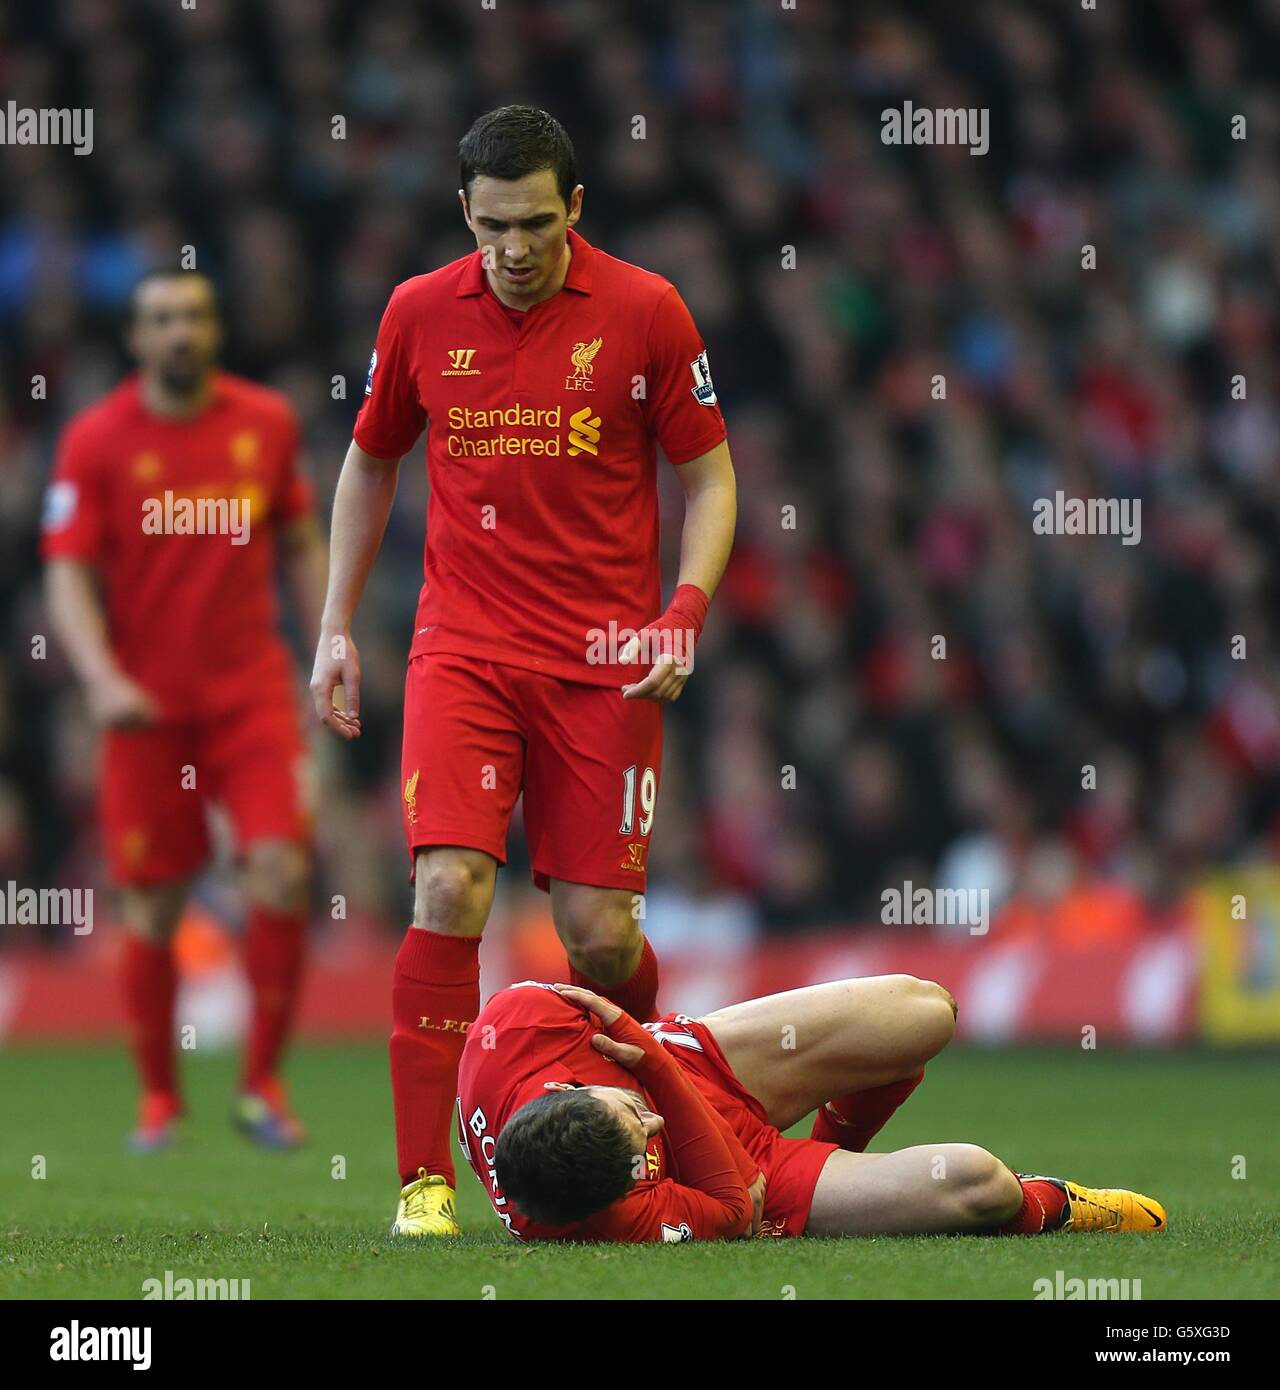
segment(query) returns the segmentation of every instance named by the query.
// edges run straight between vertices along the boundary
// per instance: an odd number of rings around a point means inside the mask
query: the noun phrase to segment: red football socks
[[[1066,1215],[1067,1198],[1063,1191],[1053,1183],[1036,1178],[1028,1178],[1015,1174],[1023,1190],[1023,1201],[1019,1212],[1008,1222],[999,1228],[998,1234],[1038,1234],[1059,1229]]]
[[[244,1090],[254,1090],[275,1076],[293,1020],[302,977],[306,940],[307,912],[278,912],[253,904],[250,914],[244,947],[245,965],[252,993],[252,1019],[245,1053],[242,1082]]]
[[[173,1033],[177,975],[170,942],[157,943],[131,932],[125,936],[122,975],[124,1003],[129,1026],[131,1047],[144,1092],[149,1095],[162,1094],[173,1097],[177,1096],[176,1067]]]
[[[603,985],[585,976],[570,964],[569,969],[569,983],[587,989],[608,999],[637,1021],[642,1023],[652,1021],[657,1017],[656,1002],[659,984],[657,957],[646,938],[640,960],[632,975],[624,982],[612,985]]]
[[[895,1112],[908,1098],[925,1077],[923,1069],[918,1075],[880,1086],[852,1093],[818,1108],[810,1138],[838,1144],[850,1152],[863,1152],[870,1141],[883,1127]]]
[[[393,985],[393,1030],[389,1047],[399,1169],[402,1185],[417,1179],[419,1168],[446,1177],[451,1187],[456,1185],[451,1147],[452,1119],[457,1091],[457,1074],[467,1028],[479,1014],[479,937],[456,937],[410,927],[397,955]]]

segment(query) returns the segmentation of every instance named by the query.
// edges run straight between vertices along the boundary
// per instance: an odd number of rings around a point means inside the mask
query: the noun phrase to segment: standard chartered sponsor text
[[[480,431],[504,427],[522,429],[544,429],[557,432],[546,438],[514,434],[483,436],[449,434],[446,443],[448,455],[458,457],[487,457],[524,454],[559,456],[562,448],[560,406],[537,408],[513,404],[505,407],[479,408],[456,406],[447,409],[448,429],[456,431]]]

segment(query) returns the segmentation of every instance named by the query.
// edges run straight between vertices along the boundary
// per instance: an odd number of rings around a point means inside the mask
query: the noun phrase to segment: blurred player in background
[[[402,1191],[393,1235],[457,1235],[450,1133],[459,1056],[480,1002],[478,944],[490,910],[512,809],[521,792],[534,881],[547,892],[573,979],[616,1000],[640,1020],[656,1014],[657,963],[638,922],[661,763],[662,705],[678,698],[692,666],[693,647],[730,554],[736,518],[736,484],[705,350],[688,310],[671,282],[595,249],[575,230],[584,200],[568,135],[552,117],[531,107],[510,105],[481,116],[460,143],[462,214],[478,245],[474,253],[396,287],[380,325],[360,415],[338,484],[332,523],[330,582],[312,686],[319,718],[345,739],[359,736],[359,660],[350,627],[387,524],[401,460],[426,427],[430,489],[424,572],[406,685],[402,771],[403,810],[416,887],[414,919],[396,960],[390,1057]],[[661,610],[656,446],[677,469],[687,499],[677,589]]]
[[[469,1161],[507,1230],[522,1238],[637,1243],[733,1238],[947,1233],[1038,1234],[1057,1230],[1154,1233],[1167,1225],[1163,1206],[1125,1189],[1091,1189],[1063,1179],[1016,1174],[992,1154],[972,1144],[942,1143],[867,1155],[867,1145],[923,1079],[923,1068],[953,1037],[955,1002],[940,985],[903,974],[835,981],[732,1005],[699,1019],[671,1012],[645,1029],[609,1001],[579,987],[525,982],[498,993],[486,1005],[464,1050],[460,1073],[459,1128]],[[817,1109],[810,1139],[787,1138],[781,1132]]]
[[[106,853],[126,924],[123,990],[143,1096],[132,1146],[146,1152],[172,1144],[183,1105],[174,1052],[175,961],[171,944],[192,879],[209,857],[206,806],[220,804],[234,827],[249,905],[244,954],[252,995],[252,1018],[233,1118],[248,1135],[268,1147],[293,1147],[303,1136],[285,1101],[279,1070],[303,971],[310,856],[305,757],[292,659],[279,630],[275,588],[278,560],[287,574],[301,627],[308,636],[317,631],[324,586],[324,548],[306,484],[298,469],[299,432],[291,407],[280,394],[216,369],[221,332],[214,286],[198,273],[157,271],[136,286],[127,341],[140,371],[70,422],[61,439],[42,526],[50,617],[103,734],[101,804]]]

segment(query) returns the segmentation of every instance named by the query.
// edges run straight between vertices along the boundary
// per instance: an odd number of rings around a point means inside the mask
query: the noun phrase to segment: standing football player
[[[334,499],[328,591],[312,685],[318,717],[344,739],[358,737],[360,666],[350,628],[389,516],[401,460],[426,427],[429,501],[423,585],[409,658],[404,712],[402,807],[415,884],[415,909],[395,967],[390,1060],[402,1191],[393,1235],[457,1235],[450,1135],[459,1057],[480,1001],[478,952],[514,803],[521,792],[535,884],[549,892],[555,926],[568,954],[572,978],[643,1020],[656,1016],[657,962],[637,920],[659,785],[663,705],[678,698],[693,665],[693,647],[730,554],[736,516],[736,484],[704,346],[678,290],[664,278],[605,254],[574,230],[584,202],[570,140],[558,122],[535,107],[507,106],[480,117],[460,142],[461,209],[477,251],[395,288],[381,322],[359,416]],[[687,497],[678,583],[668,607],[661,609],[656,451],[661,445]]]
[[[127,339],[140,371],[70,422],[62,436],[44,511],[43,542],[49,615],[103,734],[101,808],[106,853],[125,919],[124,998],[143,1095],[133,1148],[149,1152],[172,1144],[183,1105],[174,1051],[175,966],[171,942],[193,877],[209,857],[206,805],[220,804],[234,826],[249,907],[245,951],[252,1015],[234,1121],[266,1147],[289,1148],[301,1141],[301,1127],[288,1110],[279,1071],[302,974],[310,861],[305,757],[293,662],[277,626],[276,561],[284,566],[304,632],[317,632],[324,591],[324,548],[307,487],[298,469],[299,428],[284,396],[215,368],[221,334],[214,286],[201,273],[160,271],[144,277],[135,290]]]

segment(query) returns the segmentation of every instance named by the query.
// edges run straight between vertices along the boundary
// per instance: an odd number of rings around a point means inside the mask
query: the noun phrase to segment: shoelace
[[[1080,1193],[1077,1188],[1077,1201],[1082,1205],[1092,1208],[1094,1212],[1100,1213],[1109,1219],[1109,1224],[1119,1224],[1122,1214],[1119,1210],[1110,1206],[1091,1197],[1087,1197]]]
[[[426,1182],[427,1175],[425,1168],[419,1168],[417,1183],[414,1190],[406,1197],[406,1216],[420,1216],[428,1214],[428,1195],[433,1187]]]

